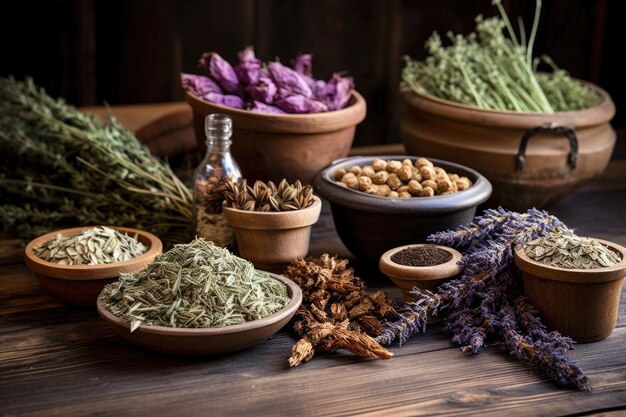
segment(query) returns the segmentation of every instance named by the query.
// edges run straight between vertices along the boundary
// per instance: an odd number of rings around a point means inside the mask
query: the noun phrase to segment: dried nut
[[[460,178],[458,174],[448,174],[449,179],[453,182],[459,179]]]
[[[353,173],[357,177],[361,175],[362,169],[361,167],[355,165],[349,168],[348,171],[349,172]]]
[[[357,189],[358,185],[358,181],[356,177],[353,173],[349,172],[343,176],[341,182],[344,183],[348,188],[353,189]]]
[[[339,181],[341,181],[343,177],[346,173],[347,172],[345,168],[338,168],[336,172],[335,173],[335,179]]]
[[[366,176],[362,176],[358,178],[358,190],[365,192],[368,192],[372,185],[372,179]]]
[[[389,173],[386,171],[380,171],[376,173],[372,179],[373,183],[381,185],[386,183],[389,177]]]
[[[428,167],[433,167],[433,163],[427,159],[422,157],[423,158],[418,158],[415,163],[415,165],[417,168]]]
[[[395,173],[402,165],[400,161],[393,160],[388,162],[386,167],[386,171],[390,173]]]
[[[402,165],[406,165],[413,166],[413,162],[409,159],[405,159],[402,161]]]
[[[387,197],[394,198],[398,198],[399,196],[399,194],[395,191],[390,191],[387,196]]]
[[[434,170],[437,175],[446,175],[447,177],[447,173],[443,168],[439,167],[434,167]]]
[[[422,191],[422,187],[420,183],[416,181],[412,180],[411,180],[408,185],[408,192],[413,195],[420,195],[418,194]]]
[[[398,193],[407,192],[408,192],[409,188],[409,186],[408,185],[404,185],[400,187],[396,190]]]
[[[387,179],[386,183],[392,190],[396,190],[402,186],[403,186],[403,183],[399,177],[395,174],[389,174],[388,181]]]
[[[453,194],[456,192],[452,190],[450,190],[448,191],[443,192],[439,195],[448,195]]]
[[[407,191],[403,191],[399,193],[399,197],[402,198],[410,198],[413,196]]]
[[[451,181],[446,177],[446,178],[436,180],[437,187],[437,191],[442,194],[446,193],[447,192],[453,192],[453,186]]]
[[[456,181],[455,182],[459,191],[465,190],[469,188],[472,184],[468,177],[461,177]]]
[[[423,179],[420,173],[416,169],[415,173],[414,171],[411,177],[411,180],[414,180],[421,183],[421,182]]]
[[[422,166],[419,171],[421,175],[423,180],[426,180],[435,179],[436,175],[434,170],[432,167],[426,166]]]
[[[435,195],[435,191],[430,187],[427,186],[422,189],[419,194],[419,197],[431,197]]]
[[[438,190],[438,186],[436,181],[432,180],[426,180],[421,183],[422,188],[424,188],[428,187],[436,191]]]
[[[384,184],[380,185],[373,184],[370,189],[369,193],[379,196],[387,196],[391,190],[388,185]]]
[[[401,167],[396,170],[397,175],[401,180],[406,181],[410,180],[413,174],[411,167],[413,167],[411,165],[403,164],[402,163]]]
[[[366,176],[372,178],[373,178],[376,172],[373,167],[368,165],[368,166],[363,167],[361,174],[361,176]]]
[[[377,171],[385,170],[387,165],[387,162],[381,159],[377,159],[372,162],[372,166],[374,170],[374,171],[379,172]]]

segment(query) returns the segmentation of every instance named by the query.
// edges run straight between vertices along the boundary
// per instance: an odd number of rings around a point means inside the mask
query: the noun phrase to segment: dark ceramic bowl
[[[438,231],[454,228],[460,225],[470,223],[474,216],[477,206],[487,200],[491,194],[492,187],[489,181],[476,171],[462,165],[431,158],[427,159],[448,172],[471,178],[473,184],[469,189],[449,195],[403,199],[375,196],[342,187],[335,182],[334,175],[339,168],[347,169],[355,165],[361,166],[370,165],[375,159],[400,160],[408,159],[415,161],[417,157],[402,155],[349,157],[334,162],[317,176],[314,185],[316,193],[330,202],[336,229],[345,246],[358,258],[377,263],[382,254],[392,248],[409,244],[425,242],[427,236]]]

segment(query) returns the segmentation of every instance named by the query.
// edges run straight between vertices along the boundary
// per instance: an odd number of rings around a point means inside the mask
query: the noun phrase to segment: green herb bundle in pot
[[[615,141],[615,133],[609,123],[615,112],[614,104],[608,94],[597,86],[571,78],[565,71],[558,68],[550,58],[533,59],[533,47],[538,30],[541,2],[537,0],[535,16],[530,34],[526,33],[521,19],[519,31],[515,30],[499,0],[495,4],[500,12],[500,17],[476,17],[476,31],[466,36],[447,33],[447,43],[435,32],[426,43],[428,57],[422,62],[407,57],[401,85],[408,108],[402,123],[402,137],[409,153],[450,160],[479,170],[495,185],[491,203],[519,209],[544,206],[567,194],[571,189],[600,174],[608,163]],[[537,72],[539,63],[552,69],[552,73]]]

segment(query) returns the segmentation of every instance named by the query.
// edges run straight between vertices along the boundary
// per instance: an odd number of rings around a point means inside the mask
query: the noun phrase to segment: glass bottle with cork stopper
[[[215,190],[225,181],[241,182],[242,175],[239,167],[232,157],[230,151],[232,131],[232,121],[230,117],[222,114],[209,114],[205,120],[205,127],[207,150],[204,158],[196,170],[194,177],[194,189],[195,231],[197,236],[212,241],[217,245],[224,247],[231,246],[234,242],[234,234],[222,212],[223,196]]]

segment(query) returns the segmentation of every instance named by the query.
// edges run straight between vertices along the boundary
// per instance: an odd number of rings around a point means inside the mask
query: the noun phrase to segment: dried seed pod
[[[392,160],[392,161],[387,162],[386,168],[385,168],[388,173],[394,173],[402,166],[401,162],[396,160]]]
[[[424,180],[428,180],[435,179],[436,175],[436,174],[433,168],[429,166],[424,166],[419,169],[419,172]]]
[[[425,158],[421,157],[416,160],[415,165],[417,168],[428,167],[432,167],[434,166],[433,163],[429,160]]]
[[[358,189],[359,191],[368,192],[372,185],[372,179],[366,176],[362,176],[358,178]]]
[[[357,177],[361,175],[362,169],[361,167],[355,165],[349,168],[348,171],[349,172],[353,173]]]
[[[396,190],[402,186],[403,184],[402,180],[395,174],[389,174],[386,184],[393,190]]]
[[[387,165],[387,162],[381,159],[377,159],[372,162],[372,166],[374,170],[374,171],[379,172],[377,171],[385,170]]]
[[[394,198],[398,198],[399,196],[398,192],[394,191],[390,191],[388,195],[387,196],[387,197]]]
[[[422,191],[422,187],[420,183],[414,180],[411,180],[408,185],[408,192],[413,195],[420,195],[418,194]]]
[[[363,167],[361,174],[362,176],[366,176],[372,178],[373,178],[376,172],[372,166],[368,165],[368,166]]]
[[[435,195],[435,191],[430,187],[426,186],[428,187],[423,187],[419,194],[417,195],[420,197],[431,197]]]
[[[378,185],[384,184],[386,183],[389,177],[389,173],[386,171],[380,171],[378,172],[377,172],[372,180],[374,184],[380,184]]]
[[[408,165],[403,163],[400,168],[399,167],[396,171],[396,175],[403,181],[409,181],[411,178],[413,174],[412,167],[412,165]]]
[[[245,210],[250,211],[254,211],[255,209],[255,201],[249,200],[243,205],[242,209]]]
[[[421,183],[422,188],[430,187],[433,191],[437,191],[438,187],[436,181],[432,180],[426,180]]]

